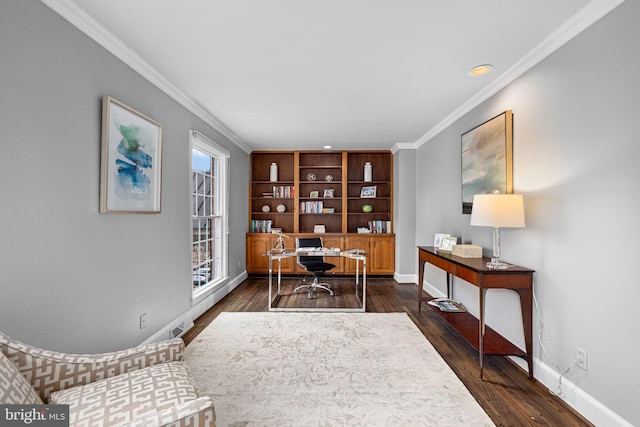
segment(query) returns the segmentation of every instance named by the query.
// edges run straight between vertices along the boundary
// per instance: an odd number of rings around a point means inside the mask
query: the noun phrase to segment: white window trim
[[[192,290],[192,306],[195,305],[224,285],[229,279],[228,241],[230,232],[229,227],[229,208],[230,176],[229,172],[230,152],[226,149],[198,131],[190,130],[190,137],[189,162],[190,165],[189,172],[189,202],[190,206],[189,213],[189,230],[192,226],[193,212],[191,197],[191,191],[192,155],[193,149],[208,151],[215,150],[224,158],[219,166],[220,176],[224,178],[224,196],[221,200],[222,204],[223,218],[222,253],[223,261],[221,264],[221,278],[211,282],[193,291],[192,282],[192,274],[190,273],[188,284]],[[190,246],[189,253],[192,253],[193,239],[190,237]]]

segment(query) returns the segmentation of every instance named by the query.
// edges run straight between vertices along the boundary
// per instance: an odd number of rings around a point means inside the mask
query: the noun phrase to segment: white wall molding
[[[546,37],[536,46],[523,57],[496,79],[456,109],[417,140],[414,145],[416,149],[424,144],[483,102],[505,87],[528,70],[558,49],[619,5],[625,0],[592,0],[586,5]]]
[[[560,390],[560,398],[566,403],[595,425],[600,426],[633,427],[633,425],[621,417],[585,391],[569,379],[571,372],[562,377],[562,384]],[[558,390],[560,378],[560,373],[552,367],[534,356],[534,377],[552,392],[555,394]],[[522,358],[510,356],[509,358],[526,372],[527,368],[526,362]]]
[[[83,9],[71,0],[40,0],[45,4],[73,25],[126,64],[146,79],[186,108],[247,153],[251,153],[251,148],[237,137],[234,133],[207,111],[180,90],[132,49],[102,25]]]
[[[594,424],[598,426],[607,426],[632,427],[632,425],[585,391],[569,380],[565,374],[562,380],[561,394],[560,398],[582,415]],[[558,386],[560,379],[560,373],[544,362],[534,356],[533,360],[534,366],[534,378],[554,393],[558,390]],[[434,297],[446,297],[446,294],[441,291],[425,280],[423,287],[424,290]],[[526,376],[527,368],[526,362],[523,358],[509,356],[509,358],[516,364],[522,368]]]
[[[394,274],[394,280],[399,283],[409,283],[416,284],[418,279],[416,274],[404,274],[396,272]]]
[[[244,281],[249,276],[245,270],[241,274],[230,280],[224,285],[217,288],[210,293],[200,299],[187,311],[163,327],[157,332],[145,340],[140,344],[147,344],[168,339],[168,332],[172,327],[186,319],[194,321],[228,294]]]
[[[402,143],[395,143],[391,149],[391,151],[394,155],[397,151],[401,150],[410,149],[416,149],[417,147],[415,142],[404,142]]]

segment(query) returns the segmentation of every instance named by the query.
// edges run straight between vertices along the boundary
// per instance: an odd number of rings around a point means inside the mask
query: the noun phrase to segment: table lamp
[[[508,268],[508,264],[503,262],[501,258],[500,237],[500,228],[504,227],[515,228],[520,228],[525,227],[523,196],[516,194],[478,194],[474,196],[471,216],[470,225],[475,226],[485,226],[494,228],[493,239],[493,256],[487,266],[488,268],[504,269]]]

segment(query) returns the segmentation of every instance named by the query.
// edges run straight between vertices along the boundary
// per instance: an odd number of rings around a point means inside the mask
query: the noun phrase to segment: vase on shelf
[[[273,182],[277,182],[278,180],[278,167],[276,163],[271,163],[270,170],[270,181]]]
[[[367,182],[371,182],[372,180],[372,166],[370,162],[366,162],[364,166],[364,181]]]

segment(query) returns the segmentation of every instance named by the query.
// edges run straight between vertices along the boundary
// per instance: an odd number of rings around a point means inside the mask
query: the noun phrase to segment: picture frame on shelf
[[[310,193],[309,197],[312,198],[318,198],[319,196],[319,191],[310,191]]]
[[[162,133],[163,125],[109,96],[103,96],[101,149],[100,186],[100,213],[160,213],[161,199]]]
[[[334,189],[325,189],[324,192],[323,197],[326,198],[333,198],[334,196]]]
[[[474,194],[492,194],[496,192],[503,194],[509,194],[513,192],[513,117],[512,110],[507,110],[461,135],[462,193],[462,214],[471,214]]]
[[[361,198],[374,198],[376,197],[377,187],[376,185],[372,186],[366,186],[362,187],[360,195]]]

